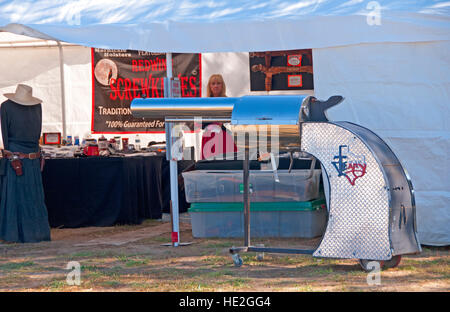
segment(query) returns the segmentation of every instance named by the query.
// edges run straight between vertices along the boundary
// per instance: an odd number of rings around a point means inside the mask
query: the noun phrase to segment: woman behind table
[[[237,149],[234,143],[234,141],[230,133],[226,129],[223,125],[224,124],[217,122],[209,124],[205,124],[205,131],[202,138],[202,159],[210,159],[215,156],[224,155],[222,154],[237,152]],[[208,82],[207,89],[207,97],[227,97],[226,92],[226,86],[223,77],[219,74],[212,74]],[[213,146],[213,148],[208,148],[207,142],[214,139],[216,134],[222,134],[222,146]],[[207,148],[204,148],[206,144]]]
[[[42,113],[41,100],[32,96],[32,88],[26,85],[19,84],[15,93],[8,93],[3,95],[9,99],[1,104],[0,111],[1,127],[4,147],[0,170],[0,239],[9,242],[37,242],[50,240],[50,229],[47,211],[44,200],[44,195],[39,154],[39,141],[42,124]],[[21,170],[15,170],[11,164],[12,155],[20,155],[22,166]]]

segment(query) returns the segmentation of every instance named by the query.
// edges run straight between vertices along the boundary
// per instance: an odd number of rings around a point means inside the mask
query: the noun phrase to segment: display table
[[[109,226],[119,224],[139,224],[145,219],[160,219],[163,211],[168,213],[170,205],[170,186],[169,165],[164,156],[132,156],[130,157],[91,157],[56,159],[46,159],[44,170],[42,174],[46,205],[48,210],[50,226],[72,228],[88,226]],[[188,211],[181,185],[180,190],[180,212]]]

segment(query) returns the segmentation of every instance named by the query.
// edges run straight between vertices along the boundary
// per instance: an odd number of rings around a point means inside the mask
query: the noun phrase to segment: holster
[[[21,176],[23,174],[22,167],[22,163],[19,157],[13,157],[10,161],[10,163],[13,169],[14,169],[17,176]]]
[[[41,172],[43,171],[45,163],[45,159],[42,155],[41,153],[40,160],[40,168]]]

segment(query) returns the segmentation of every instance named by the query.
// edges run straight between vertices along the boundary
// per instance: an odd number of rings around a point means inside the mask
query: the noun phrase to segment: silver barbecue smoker
[[[370,130],[356,124],[342,121],[338,122],[328,120],[325,110],[342,102],[343,96],[333,96],[324,102],[310,96],[245,96],[237,98],[190,98],[134,99],[130,105],[134,117],[165,118],[167,159],[174,160],[172,143],[177,141],[172,130],[177,124],[191,123],[201,118],[202,122],[229,122],[231,130],[235,134],[237,149],[242,152],[243,170],[244,239],[243,246],[229,248],[236,267],[243,264],[239,252],[306,254],[316,257],[357,259],[364,270],[369,270],[368,264],[372,261],[378,261],[383,268],[397,267],[403,254],[413,254],[421,252],[417,234],[414,192],[409,176],[394,153],[382,139]],[[320,161],[327,200],[328,220],[320,243],[316,249],[295,249],[252,246],[250,239],[250,204],[249,161],[264,153],[269,154],[272,158],[283,153],[289,153],[292,169],[293,153],[302,153]],[[260,136],[249,135],[250,130],[265,134]],[[276,167],[273,174],[276,180]]]

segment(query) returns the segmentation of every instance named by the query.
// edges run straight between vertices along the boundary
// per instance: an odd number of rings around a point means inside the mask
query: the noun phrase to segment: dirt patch
[[[356,260],[320,259],[305,255],[275,254],[265,253],[263,257],[255,253],[242,253],[243,265],[236,268],[229,253],[230,246],[243,246],[243,239],[215,238],[193,238],[189,222],[180,222],[180,241],[193,243],[182,247],[162,246],[170,241],[171,227],[168,221],[148,220],[138,226],[95,227],[72,229],[52,229],[52,241],[33,244],[0,244],[0,291],[200,291],[373,291],[450,291],[450,252],[448,247],[432,247],[424,246],[422,254],[404,256],[398,268],[381,271],[379,284],[368,283],[368,274],[362,270]],[[320,237],[311,239],[252,238],[252,245],[263,244],[267,247],[314,249],[320,241]],[[69,285],[67,275],[74,270],[73,263],[80,265],[80,285]]]
[[[86,242],[82,243],[78,243],[73,246],[83,246],[106,245],[113,245],[118,246],[137,241],[150,238],[159,236],[171,232],[171,225],[168,223],[162,223],[161,225],[157,225],[136,230],[132,231],[132,230],[125,232],[102,237],[90,240]],[[180,227],[180,231],[191,229],[187,224],[181,222]]]

